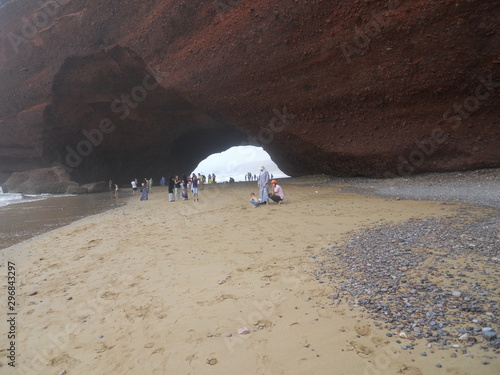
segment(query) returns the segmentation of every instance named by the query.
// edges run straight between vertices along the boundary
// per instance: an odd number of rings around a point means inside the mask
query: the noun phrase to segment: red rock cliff
[[[314,173],[345,175],[389,176],[428,171],[445,171],[500,166],[499,102],[500,69],[499,4],[496,0],[336,1],[207,0],[173,1],[142,1],[68,0],[42,1],[13,0],[0,6],[0,79],[0,182],[13,172],[60,163],[79,181],[143,177],[191,170],[203,157],[241,143],[261,143],[285,172],[291,175]]]

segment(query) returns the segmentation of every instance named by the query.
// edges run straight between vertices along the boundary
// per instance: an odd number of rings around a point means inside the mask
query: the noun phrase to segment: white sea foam
[[[31,202],[46,199],[52,197],[70,196],[68,195],[64,195],[42,194],[36,195],[32,194],[10,193],[3,193],[3,191],[0,187],[0,207],[4,207],[9,205],[23,203]]]

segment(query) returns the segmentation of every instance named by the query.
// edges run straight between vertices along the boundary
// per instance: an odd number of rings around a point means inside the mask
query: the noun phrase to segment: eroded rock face
[[[103,181],[99,181],[101,182],[97,182],[85,184],[81,186],[81,187],[85,189],[87,193],[98,193],[108,191],[109,188],[107,183]]]
[[[76,193],[76,190],[79,189],[79,184],[71,180],[71,176],[61,167],[54,167],[50,168],[45,168],[21,172],[15,172],[10,177],[2,186],[3,192],[8,193],[41,194],[45,193],[52,194]],[[83,193],[83,191],[79,191],[78,193]]]
[[[500,166],[499,136],[499,61],[498,4],[495,0],[443,2],[426,1],[304,1],[284,2],[257,0],[110,2],[106,1],[60,0],[45,2],[18,0],[0,6],[0,79],[0,183],[12,172],[60,164],[78,182],[105,180],[123,181],[190,172],[202,158],[238,144],[261,143],[285,173],[292,175],[315,173],[380,176],[402,175],[427,171],[445,171]]]

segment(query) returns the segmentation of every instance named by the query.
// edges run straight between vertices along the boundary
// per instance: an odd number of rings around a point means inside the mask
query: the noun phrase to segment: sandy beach
[[[335,296],[335,285],[317,276],[319,254],[331,246],[341,246],[357,236],[362,230],[380,225],[398,225],[406,221],[463,217],[465,211],[472,218],[498,214],[498,209],[435,201],[418,201],[354,194],[346,183],[331,183],[322,176],[282,180],[286,203],[253,208],[248,202],[250,192],[257,191],[256,183],[219,184],[200,191],[200,202],[184,201],[169,202],[166,188],[154,187],[147,202],[140,202],[138,197],[124,199],[127,205],[89,217],[0,251],[0,270],[3,291],[7,288],[8,261],[15,265],[16,279],[15,369],[9,366],[9,331],[7,298],[2,292],[0,334],[0,374],[56,375],[65,370],[67,374],[341,374],[349,375],[364,374],[498,374],[499,368],[498,349],[480,349],[485,339],[478,334],[476,344],[469,346],[453,341],[443,346],[435,343],[429,348],[426,338],[416,339],[379,325],[348,295]],[[499,263],[478,257],[478,269],[470,272],[490,275],[485,280],[477,278],[477,283],[496,283],[488,297],[495,301],[474,315],[482,325],[498,330],[498,291]],[[418,276],[410,266],[405,272],[410,280]],[[410,342],[416,345],[409,350],[401,349]],[[460,253],[453,262],[460,268]],[[419,275],[426,272],[424,268],[418,268]]]

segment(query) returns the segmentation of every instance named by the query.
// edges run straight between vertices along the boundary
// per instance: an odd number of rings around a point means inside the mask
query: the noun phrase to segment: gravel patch
[[[477,212],[463,208],[458,215],[441,218],[411,219],[401,224],[383,224],[357,232],[349,233],[345,245],[324,247],[321,252],[313,256],[317,266],[313,274],[320,283],[329,283],[334,291],[330,297],[332,304],[347,304],[351,310],[362,309],[375,321],[375,326],[386,331],[386,336],[406,340],[403,350],[413,350],[419,339],[426,339],[429,347],[435,346],[441,349],[462,349],[462,354],[467,354],[466,348],[478,343],[486,351],[500,352],[500,215],[494,210],[487,210],[478,216]]]
[[[338,178],[325,176],[325,181],[312,185],[317,186],[336,184],[347,185],[340,191],[358,193],[366,195],[373,195],[390,197],[398,199],[427,200],[433,200],[451,202],[456,202],[487,207],[500,208],[500,169],[484,169],[475,171],[444,173],[431,173],[391,179],[349,178]]]

